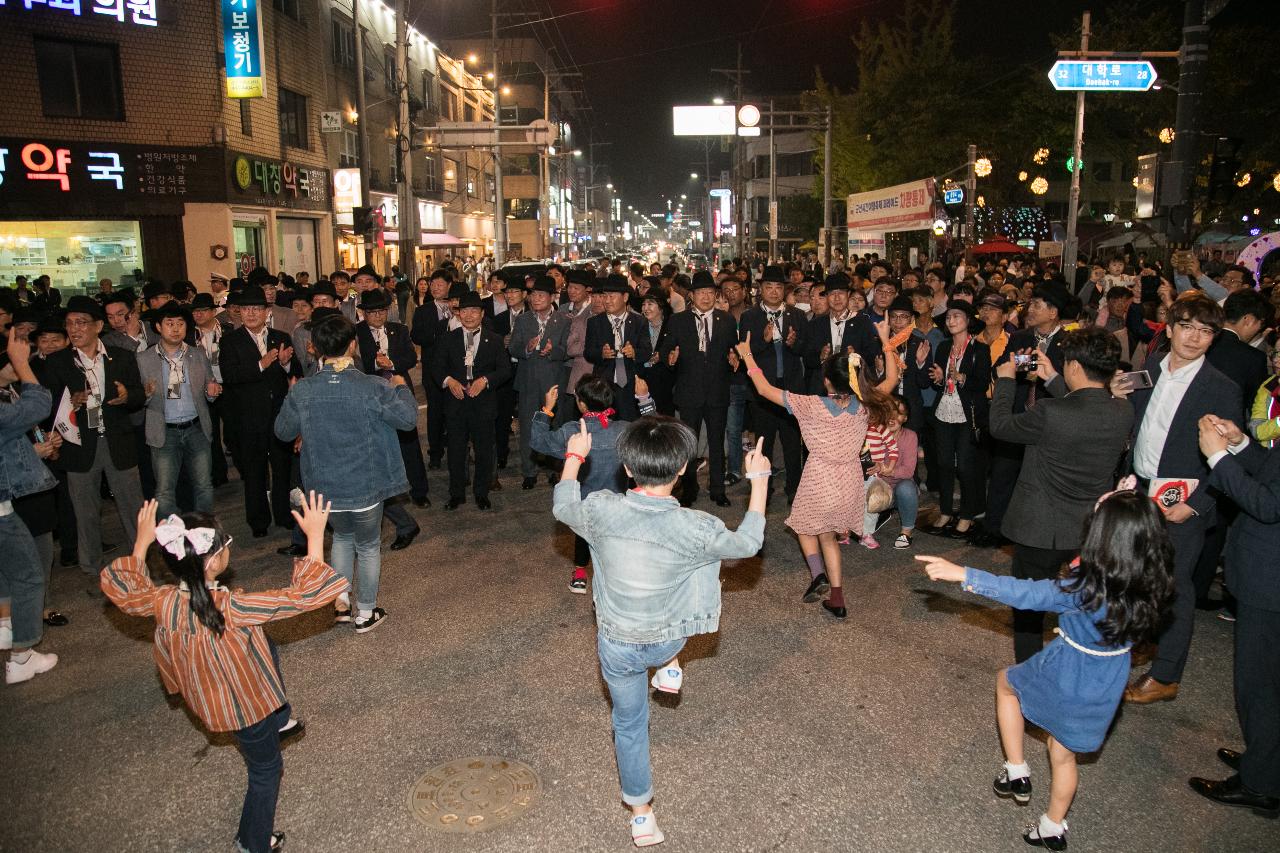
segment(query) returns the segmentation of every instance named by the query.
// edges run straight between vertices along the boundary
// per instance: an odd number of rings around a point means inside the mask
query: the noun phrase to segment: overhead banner
[[[934,180],[930,178],[873,191],[849,195],[847,201],[847,223],[851,235],[856,231],[884,233],[932,228],[934,218]]]
[[[227,83],[227,96],[234,99],[263,97],[262,44],[259,0],[222,0],[222,8],[225,64]]]

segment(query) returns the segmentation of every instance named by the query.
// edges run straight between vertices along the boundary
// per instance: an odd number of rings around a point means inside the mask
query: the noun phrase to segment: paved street
[[[391,618],[368,636],[333,626],[327,609],[273,626],[293,706],[309,728],[286,752],[278,821],[293,851],[513,851],[624,850],[630,847],[616,783],[605,691],[596,663],[590,601],[565,589],[572,537],[550,519],[550,487],[522,493],[509,474],[491,513],[441,511],[446,478],[432,471],[433,510],[416,511],[425,532],[408,551],[385,555],[381,601]],[[725,565],[722,632],[693,641],[685,653],[686,683],[679,701],[654,700],[652,720],[656,805],[670,851],[1013,851],[1025,849],[1018,832],[1047,802],[1047,759],[1038,745],[1028,751],[1037,790],[1031,808],[996,800],[989,787],[1000,761],[991,700],[995,673],[1011,658],[1007,610],[926,580],[903,553],[847,548],[850,618],[841,624],[799,600],[807,578],[776,501],[763,557]],[[49,631],[44,647],[62,657],[54,672],[0,693],[5,723],[0,742],[8,789],[0,848],[6,851],[229,851],[245,782],[243,765],[230,738],[208,736],[181,706],[164,699],[150,652],[151,623],[112,610],[76,570],[56,569],[52,602],[69,614],[72,626]],[[1280,849],[1280,822],[1208,804],[1185,786],[1189,774],[1226,775],[1212,755],[1217,745],[1240,745],[1231,700],[1229,625],[1201,613],[1183,692],[1173,704],[1124,710],[1101,756],[1083,765],[1080,793],[1071,813],[1072,850],[1262,851]],[[433,765],[472,755],[496,755],[524,761],[542,777],[543,798],[532,812],[508,826],[466,838],[427,830],[408,811],[409,787]],[[285,539],[251,540],[239,510],[239,484],[219,490],[219,508],[233,535],[235,582],[251,589],[285,585],[289,564],[273,552]],[[950,542],[919,536],[915,553],[945,550]],[[123,541],[113,516],[106,538]]]

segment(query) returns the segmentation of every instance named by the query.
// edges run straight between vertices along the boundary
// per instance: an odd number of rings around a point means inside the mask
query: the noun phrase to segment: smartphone
[[[1011,357],[1017,371],[1035,371],[1037,368],[1036,354],[1030,353],[1014,353]]]
[[[1124,373],[1120,373],[1113,380],[1113,384],[1118,383],[1122,383],[1131,390],[1146,389],[1154,387],[1148,370],[1140,370]]]

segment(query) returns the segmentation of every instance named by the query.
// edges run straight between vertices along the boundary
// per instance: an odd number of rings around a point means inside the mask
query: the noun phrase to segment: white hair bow
[[[166,520],[157,525],[155,532],[156,541],[168,552],[179,559],[183,559],[187,552],[187,543],[190,543],[193,552],[198,556],[206,555],[211,548],[216,534],[213,528],[203,527],[188,529],[182,519],[175,514],[171,514]]]
[[[1135,475],[1131,474],[1122,478],[1117,484],[1115,489],[1106,493],[1099,497],[1095,504],[1095,511],[1105,500],[1121,491],[1131,491],[1136,490],[1137,484],[1137,479]]]

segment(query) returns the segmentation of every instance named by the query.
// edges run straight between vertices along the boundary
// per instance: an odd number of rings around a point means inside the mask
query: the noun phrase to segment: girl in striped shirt
[[[313,491],[293,515],[307,539],[307,555],[295,561],[290,588],[253,593],[229,590],[216,580],[228,567],[232,540],[209,513],[174,515],[156,525],[156,500],[146,502],[139,513],[133,554],[117,559],[101,573],[101,587],[108,598],[129,615],[155,617],[154,656],[167,692],[178,693],[211,732],[234,732],[248,769],[248,783],[236,840],[241,853],[267,853],[282,848],[285,833],[274,831],[274,818],[282,768],[280,737],[301,733],[302,724],[291,719],[275,646],[264,634],[262,624],[328,605],[349,586],[323,559],[324,533],[330,506]],[[179,583],[154,586],[147,572],[146,556],[152,542],[159,544],[162,558]]]

